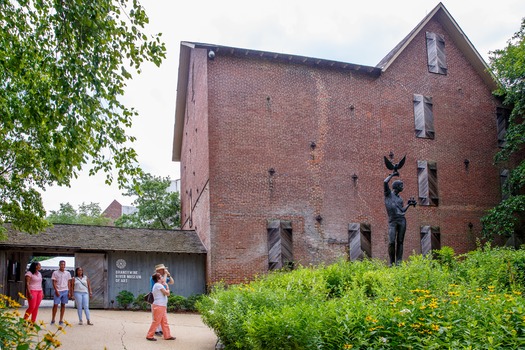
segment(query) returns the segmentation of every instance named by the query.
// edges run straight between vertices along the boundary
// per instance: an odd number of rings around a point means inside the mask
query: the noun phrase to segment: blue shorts
[[[68,297],[69,291],[67,290],[64,291],[61,291],[60,290],[58,298],[55,293],[54,296],[54,303],[55,305],[62,304],[67,304],[68,302]]]

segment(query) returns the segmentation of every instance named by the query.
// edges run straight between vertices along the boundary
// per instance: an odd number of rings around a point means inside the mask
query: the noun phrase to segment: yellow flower
[[[345,349],[349,349],[353,348],[353,345],[351,344],[345,344],[343,348]]]
[[[438,325],[434,324],[432,324],[431,327],[433,330],[438,331],[440,327]]]
[[[378,321],[378,320],[373,318],[373,317],[369,315],[367,316],[366,316],[365,320],[369,322],[377,323]]]
[[[399,324],[398,322],[398,327],[404,327],[405,325],[405,323],[404,322],[400,322]]]
[[[432,298],[431,304],[430,302],[428,306],[433,309],[439,308],[438,307],[437,299],[435,297],[433,300]]]

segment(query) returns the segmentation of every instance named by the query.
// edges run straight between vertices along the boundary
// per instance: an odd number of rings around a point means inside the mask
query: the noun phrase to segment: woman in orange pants
[[[167,304],[170,293],[169,287],[164,278],[158,273],[154,273],[152,277],[154,284],[152,291],[155,300],[151,306],[153,311],[153,320],[146,337],[147,340],[152,341],[158,341],[154,337],[155,331],[160,324],[163,334],[165,340],[175,340],[175,337],[171,337],[167,316]]]

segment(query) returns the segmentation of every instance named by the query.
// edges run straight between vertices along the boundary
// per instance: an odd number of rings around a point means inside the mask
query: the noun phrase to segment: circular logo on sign
[[[119,269],[123,269],[126,265],[126,261],[123,259],[119,259],[116,261],[116,265]]]

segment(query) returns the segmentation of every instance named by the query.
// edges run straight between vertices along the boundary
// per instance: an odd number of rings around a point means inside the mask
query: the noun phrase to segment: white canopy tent
[[[45,260],[39,261],[41,265],[41,269],[44,270],[57,270],[59,267],[59,262],[63,259],[66,263],[66,270],[74,270],[75,266],[75,258],[71,256],[66,257],[62,256],[58,256]],[[29,263],[28,266],[29,268]]]

